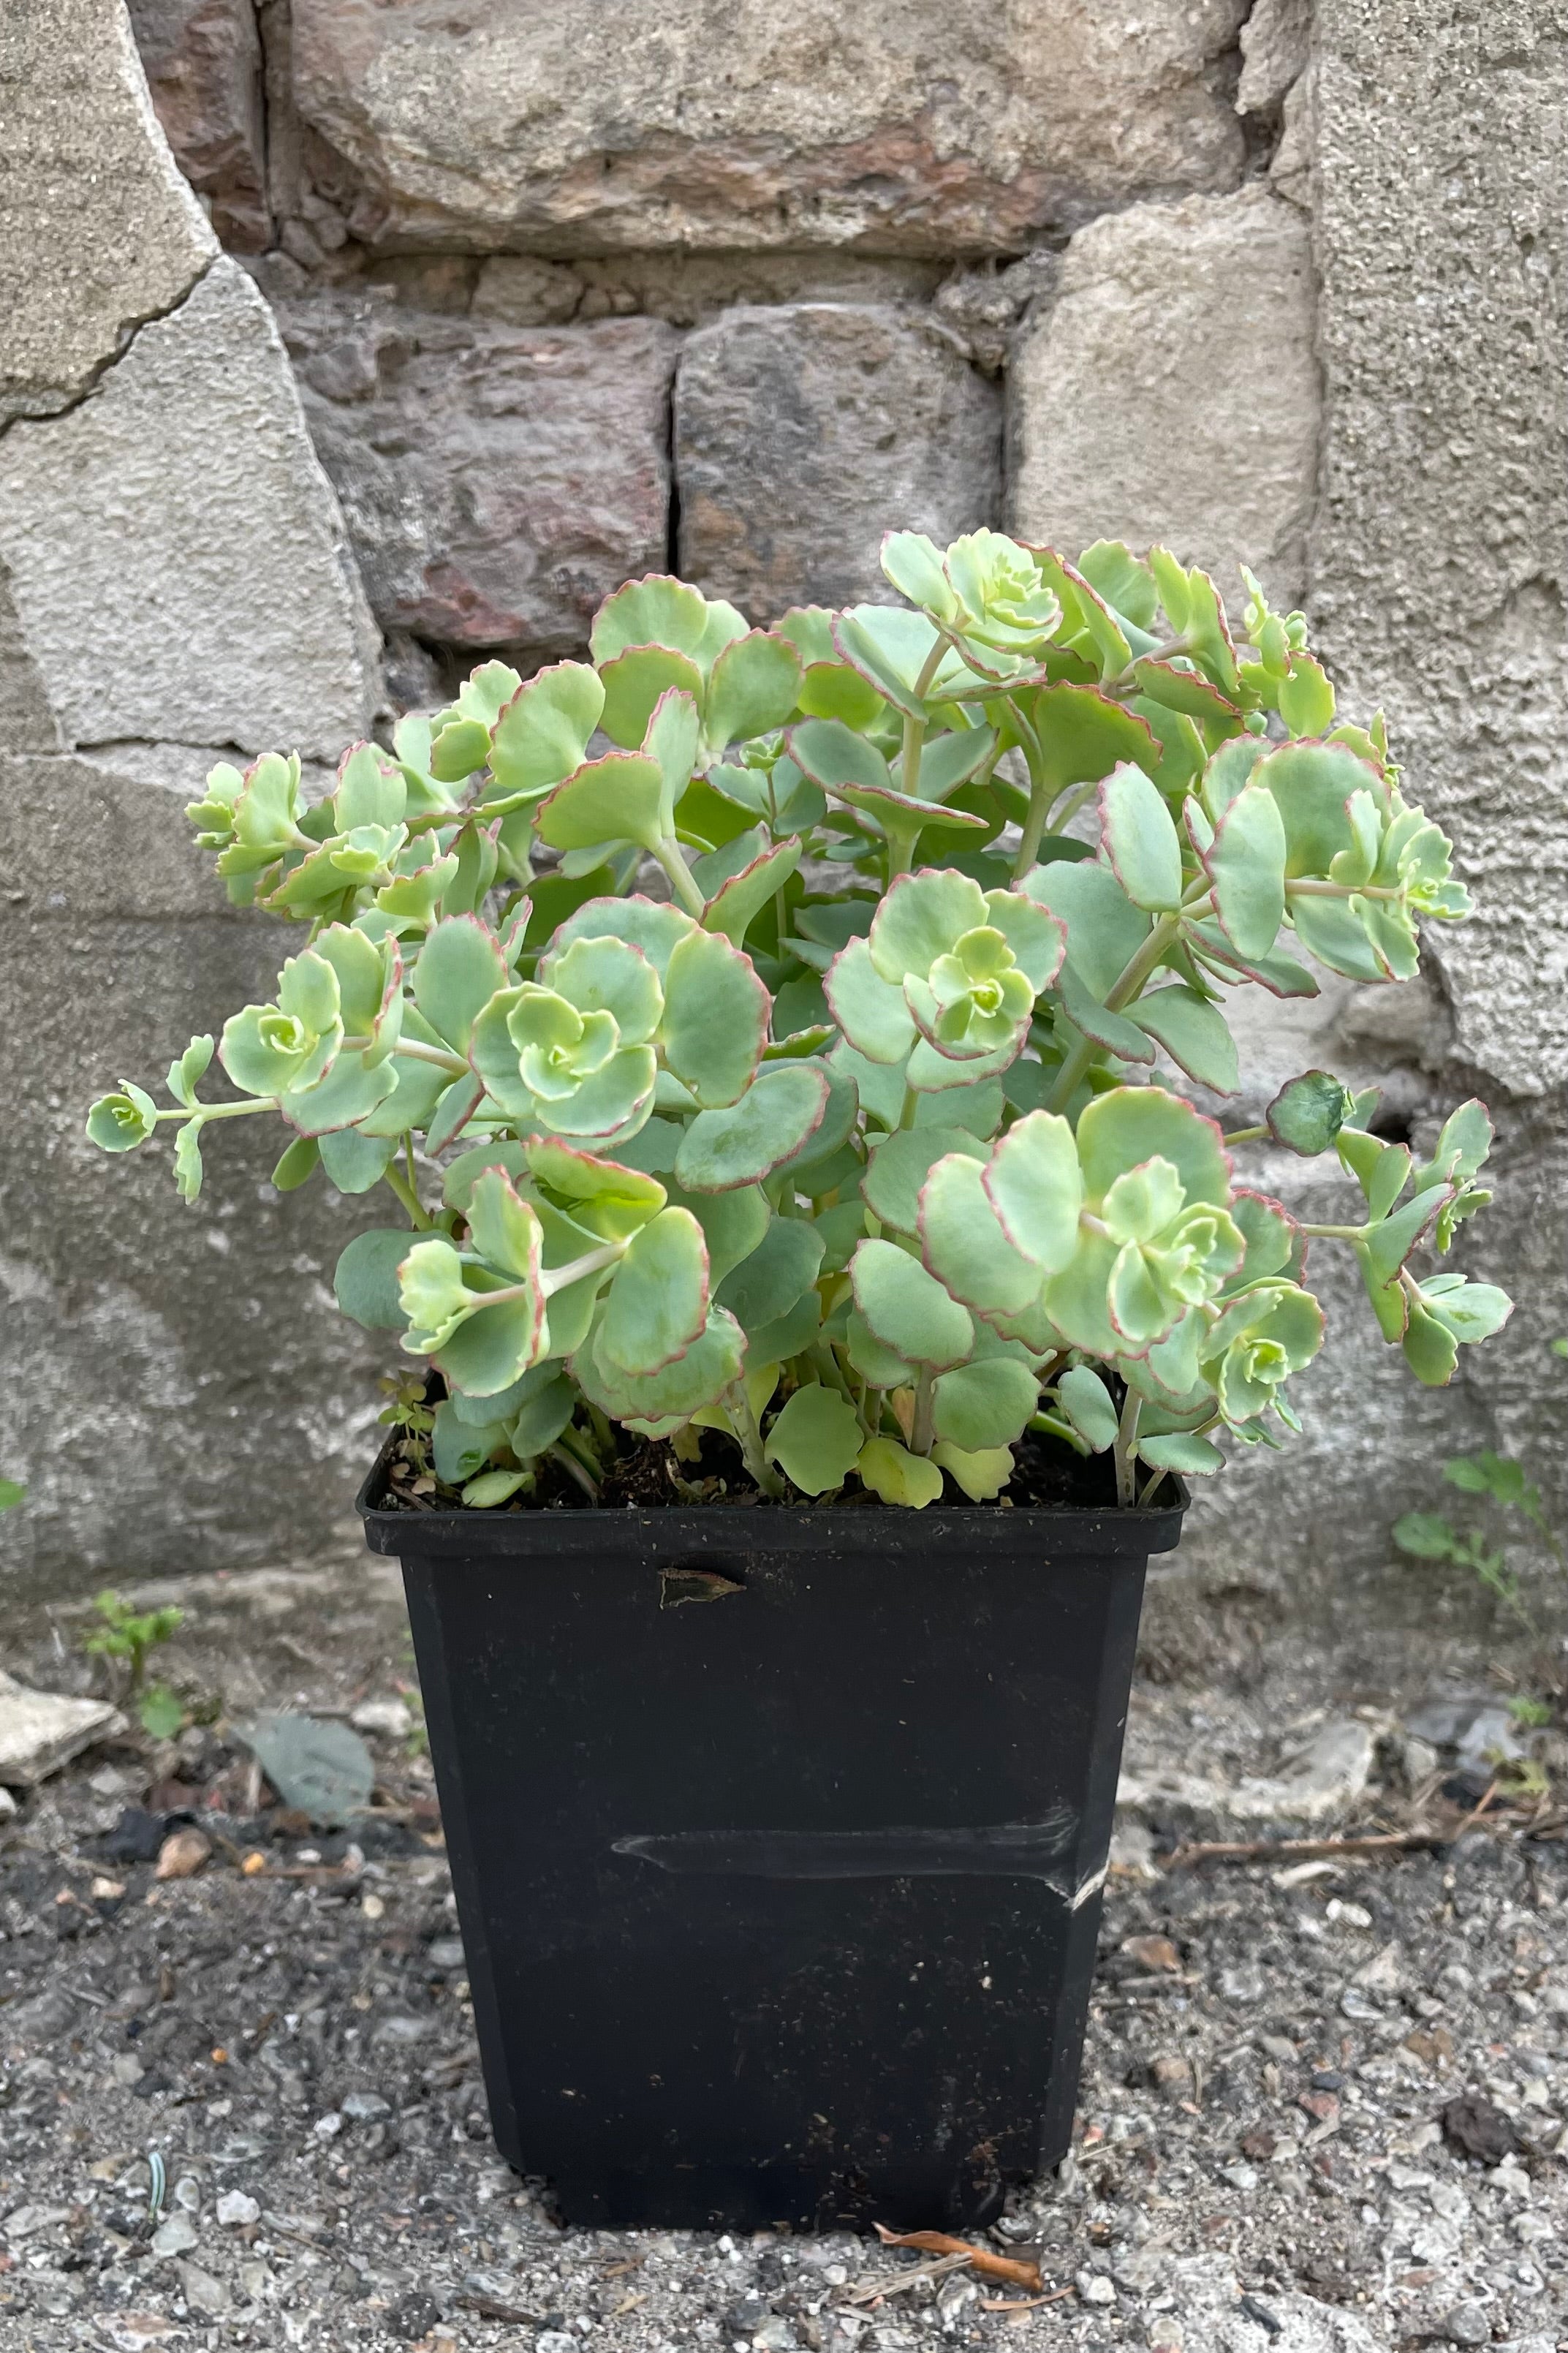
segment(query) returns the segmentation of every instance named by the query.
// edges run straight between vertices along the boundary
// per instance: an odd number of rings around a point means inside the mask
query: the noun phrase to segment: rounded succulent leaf
[[[764,1451],[767,1460],[776,1463],[801,1492],[815,1496],[839,1487],[855,1465],[864,1444],[864,1435],[856,1410],[838,1391],[816,1383],[797,1388],[786,1402],[772,1426]]]
[[[818,1065],[809,1061],[784,1061],[763,1065],[750,1088],[730,1107],[701,1111],[687,1129],[677,1156],[675,1174],[679,1184],[695,1193],[721,1192],[756,1184],[794,1155],[821,1126],[830,1098],[829,1075]]]
[[[984,1175],[984,1192],[1010,1244],[1046,1273],[1055,1273],[1068,1264],[1079,1244],[1079,1227],[1084,1195],[1078,1145],[1066,1119],[1041,1110],[1018,1120],[995,1146]]]
[[[983,1163],[962,1149],[936,1161],[926,1179],[919,1198],[918,1221],[924,1263],[952,1297],[984,1315],[1009,1315],[1026,1312],[1039,1298],[1042,1269],[1015,1248],[1005,1232],[984,1187]]]
[[[939,1499],[942,1492],[942,1472],[931,1459],[913,1453],[894,1440],[879,1437],[868,1440],[861,1449],[855,1466],[864,1484],[887,1504],[920,1510]]]
[[[1186,1200],[1227,1207],[1230,1197],[1230,1171],[1218,1127],[1182,1099],[1158,1087],[1118,1087],[1096,1097],[1084,1110],[1076,1134],[1086,1198],[1093,1205],[1101,1202],[1120,1174],[1160,1155],[1175,1166]]]
[[[906,1060],[915,1040],[916,1026],[900,988],[876,971],[866,938],[857,936],[834,959],[824,976],[823,988],[831,1013],[848,1043],[872,1061],[888,1065]]]
[[[753,1080],[767,1037],[772,1000],[749,959],[722,935],[694,928],[672,949],[665,977],[665,1006],[660,1035],[667,1067],[688,1086],[700,1106],[721,1107],[735,1103]]]
[[[876,1339],[908,1362],[942,1370],[966,1357],[973,1345],[973,1326],[969,1314],[918,1261],[892,1242],[868,1240],[859,1245],[848,1268],[856,1303]]]
[[[633,1235],[609,1284],[597,1344],[598,1359],[614,1372],[649,1377],[684,1353],[705,1329],[709,1305],[709,1261],[701,1228],[689,1210],[668,1206]]]
[[[939,1440],[932,1448],[931,1461],[947,1472],[973,1502],[993,1501],[1009,1482],[1016,1466],[1011,1447],[966,1451],[947,1440]]]
[[[1027,1366],[1013,1357],[998,1356],[954,1368],[937,1377],[932,1389],[933,1428],[937,1437],[970,1452],[1008,1446],[1023,1433],[1038,1403],[1038,1381]]]

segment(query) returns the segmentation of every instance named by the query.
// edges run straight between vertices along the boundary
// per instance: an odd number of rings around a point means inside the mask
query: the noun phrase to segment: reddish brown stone
[[[1000,396],[921,312],[888,306],[816,303],[736,309],[689,338],[682,353],[676,395],[675,454],[680,508],[679,570],[708,593],[731,598],[754,620],[773,619],[794,603],[843,604],[893,596],[878,565],[881,536],[889,527],[928,532],[942,543],[998,518],[1001,491]]]
[[[373,298],[325,296],[283,307],[281,320],[316,448],[337,489],[373,607],[385,630],[465,653],[500,649],[526,667],[582,650],[596,605],[625,578],[668,565],[668,406],[677,337],[663,322],[637,318],[557,329],[518,329],[486,321],[407,311]]]
[[[226,246],[240,252],[262,252],[271,241],[271,221],[267,199],[261,52],[252,0],[130,0],[130,13],[155,110],[174,153],[193,187],[207,201],[214,227]]]

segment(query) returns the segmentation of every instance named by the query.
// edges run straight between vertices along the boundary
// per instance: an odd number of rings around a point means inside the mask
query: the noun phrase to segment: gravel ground
[[[426,1767],[395,1741],[377,1743],[384,1810],[349,1841],[258,1804],[252,1768],[212,1735],[186,1734],[184,1754],[98,1749],[45,1787],[0,1836],[0,2348],[5,2353],[160,2346],[570,2352],[588,2341],[632,2353],[700,2347],[880,2348],[1010,2341],[1097,2353],[1355,2353],[1433,2343],[1555,2353],[1568,2343],[1568,1854],[1559,1836],[1473,1827],[1439,1850],[1332,1863],[1162,1864],[1134,1824],[1109,1891],[1075,2151],[1059,2174],[1016,2199],[989,2244],[1038,2258],[1048,2302],[1007,2311],[1022,2290],[857,2241],[563,2232],[490,2147],[454,1913]],[[194,1798],[214,1851],[193,1877],[155,1879],[151,1831],[128,1808],[167,1815]],[[1394,1820],[1410,1800],[1373,1784],[1358,1803],[1362,1822]]]

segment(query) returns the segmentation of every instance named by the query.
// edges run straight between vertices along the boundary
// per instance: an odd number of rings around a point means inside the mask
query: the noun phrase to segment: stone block
[[[1099,537],[1120,536],[1141,547],[1158,542],[1213,572],[1228,603],[1242,595],[1236,566],[1246,562],[1286,606],[1303,596],[1320,426],[1310,227],[1293,208],[1256,185],[1230,195],[1133,206],[1078,232],[1064,259],[1057,300],[1026,332],[1012,375],[1015,526],[1022,536],[1075,553]]]
[[[755,0],[671,0],[654,12],[632,0],[562,0],[544,11],[524,0],[294,1],[293,81],[300,113],[340,157],[351,231],[368,243],[594,254],[626,247],[735,248],[839,246],[902,253],[1016,251],[1037,235],[1138,197],[1237,185],[1244,148],[1222,64],[1247,11],[1244,0],[1145,0],[1132,16],[1093,1],[876,0],[857,9],[815,0],[782,11]]]
[[[597,604],[626,577],[668,567],[668,410],[676,337],[660,321],[637,318],[551,331],[404,311],[388,303],[326,297],[288,307],[284,330],[297,363],[309,427],[340,497],[373,606],[384,628],[462,650],[465,660],[499,649],[531,666],[583,649]]]
[[[1237,93],[1237,111],[1243,113],[1268,113],[1278,108],[1309,62],[1311,44],[1312,0],[1258,0],[1239,34],[1243,65]]]
[[[262,59],[254,0],[130,0],[132,25],[157,116],[184,176],[207,202],[213,227],[226,248],[260,253],[271,241],[271,219],[267,198]]]
[[[310,444],[271,313],[239,266],[220,257],[179,310],[142,328],[125,354],[68,415],[15,423],[0,446],[0,547],[25,641],[68,739],[79,744],[134,738],[239,746],[253,753],[274,745],[334,760],[347,742],[365,733],[375,704],[375,646],[336,506]]]
[[[1568,540],[1568,229],[1562,197],[1562,163],[1568,134],[1568,26],[1561,8],[1474,13],[1457,0],[1327,0],[1319,11],[1317,242],[1325,401],[1323,497],[1312,543],[1317,632],[1347,696],[1360,708],[1383,703],[1412,788],[1454,836],[1479,911],[1464,927],[1438,927],[1432,942],[1452,997],[1458,1057],[1517,1095],[1550,1095],[1568,1071],[1568,640],[1563,570]]]
[[[1000,395],[921,314],[888,306],[806,304],[737,309],[687,340],[677,379],[674,444],[679,506],[679,571],[710,594],[729,597],[756,621],[774,618],[791,605],[892,598],[877,563],[882,533],[893,527],[928,532],[941,543],[998,518],[1001,491]]]
[[[0,16],[0,117],[5,123],[5,163],[0,188],[0,417],[47,414],[74,399],[118,353],[138,324],[179,304],[217,249],[214,234],[159,132],[121,0],[13,0]]]
[[[194,1032],[215,1031],[230,1010],[271,996],[280,960],[301,944],[300,929],[229,911],[182,813],[190,778],[68,755],[0,759],[1,851],[13,884],[0,902],[0,1026],[9,1041],[11,1111],[0,1170],[0,1291],[13,1374],[5,1465],[29,1491],[5,1531],[6,1593],[68,1592],[135,1577],[354,1554],[352,1495],[375,1447],[376,1374],[387,1352],[337,1313],[330,1290],[336,1254],[377,1212],[321,1184],[280,1197],[265,1181],[284,1138],[274,1121],[237,1121],[210,1133],[204,1194],[188,1208],[175,1196],[164,1145],[112,1160],[86,1142],[85,1105],[125,1073],[151,1084]]]

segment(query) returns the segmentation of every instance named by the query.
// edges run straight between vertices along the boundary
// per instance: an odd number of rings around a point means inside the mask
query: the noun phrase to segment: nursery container
[[[998,2211],[1007,2184],[1058,2161],[1069,2142],[1146,1559],[1178,1544],[1185,1496],[1163,1509],[781,1507],[469,1511],[388,1507],[384,1456],[359,1497],[369,1546],[402,1561],[495,2139],[510,2164],[546,2179],[565,2221],[611,2226],[974,2227]]]

